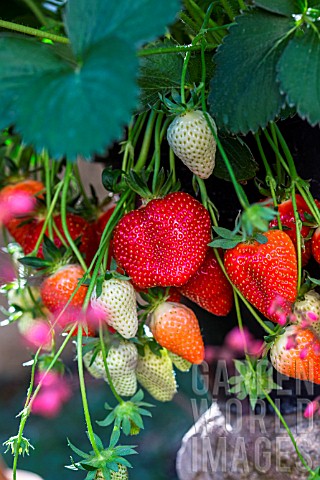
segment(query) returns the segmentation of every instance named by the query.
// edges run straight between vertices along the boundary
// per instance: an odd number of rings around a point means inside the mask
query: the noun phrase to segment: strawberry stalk
[[[29,8],[32,11],[35,16],[43,26],[48,26],[49,24],[48,20],[47,19],[43,14],[41,10],[35,3],[33,0],[23,0],[24,2]]]
[[[51,174],[50,163],[48,153],[44,151],[43,154],[43,160],[45,172],[45,177],[46,197],[46,201],[47,211],[49,211],[51,204],[51,180],[50,176]],[[50,240],[53,240],[52,216],[51,215],[47,217],[49,217],[48,224],[48,231]]]
[[[79,263],[82,267],[85,272],[87,271],[87,267],[80,252],[72,238],[68,229],[67,222],[67,197],[69,186],[71,180],[73,169],[72,164],[67,162],[64,181],[61,198],[61,218],[63,231],[67,240]]]
[[[297,245],[297,264],[298,274],[297,285],[297,289],[298,293],[300,291],[301,283],[302,259],[301,254],[301,233],[302,223],[299,215],[297,206],[296,197],[295,185],[296,184],[292,183],[291,191],[291,195],[294,214],[295,222],[296,233]]]
[[[0,19],[0,28],[2,28],[14,31],[28,35],[35,36],[35,37],[48,39],[58,43],[69,44],[70,40],[66,37],[61,36],[37,29],[12,22],[6,21]]]
[[[99,329],[99,333],[101,349],[104,367],[107,375],[108,383],[113,394],[115,398],[119,404],[123,404],[124,402],[120,396],[116,391],[115,387],[114,387],[111,375],[108,367],[107,360],[107,354],[105,346],[105,344],[103,336],[103,329],[101,323],[100,324]]]
[[[155,127],[154,140],[155,146],[154,159],[155,157],[154,169],[152,185],[152,190],[155,191],[157,183],[157,178],[160,170],[161,162],[161,137],[160,139],[161,131],[161,127],[164,114],[163,113],[159,113],[157,119]]]
[[[33,251],[30,254],[30,256],[36,256],[36,255],[43,240],[43,238],[47,228],[49,220],[51,217],[55,208],[58,198],[63,186],[63,181],[60,181],[56,187],[56,191],[52,200],[50,207],[48,211],[39,236]]]
[[[169,154],[170,172],[172,175],[172,181],[174,185],[177,181],[176,174],[175,157],[173,150],[170,148]]]
[[[31,382],[28,390],[27,397],[25,404],[24,409],[22,410],[17,439],[18,443],[15,452],[13,468],[13,480],[16,480],[16,474],[19,452],[19,447],[21,443],[23,433],[26,422],[31,412],[31,407],[33,402],[40,390],[45,379],[47,375],[51,370],[61,355],[73,334],[75,330],[77,325],[74,324],[58,350],[41,378],[41,379],[32,395],[32,390],[34,382],[34,378],[35,370],[39,353],[41,349],[38,350],[34,358],[32,369],[31,378]]]
[[[146,162],[148,155],[152,138],[155,121],[157,116],[157,112],[155,110],[151,110],[146,128],[142,145],[138,159],[134,169],[137,174],[143,168]]]
[[[35,372],[39,355],[41,350],[41,346],[37,351],[34,357],[31,371],[31,375],[29,387],[27,393],[27,395],[22,413],[17,436],[17,440],[12,471],[13,469],[13,480],[16,480],[18,460],[19,456],[19,452],[24,429],[27,420],[30,413],[30,406],[29,404],[34,384]]]
[[[274,207],[278,207],[275,190],[277,183],[273,175],[272,171],[270,167],[263,149],[259,135],[260,134],[255,134],[255,138],[266,172],[266,183],[270,189],[271,194],[273,201]],[[277,216],[278,224],[279,229],[282,230],[282,227],[281,220],[279,212],[277,212]]]
[[[78,370],[80,389],[83,407],[85,419],[87,427],[88,437],[95,453],[100,458],[100,452],[96,442],[91,420],[87,398],[86,392],[86,388],[84,378],[82,354],[82,348],[83,334],[81,325],[78,325],[77,340],[77,354]]]

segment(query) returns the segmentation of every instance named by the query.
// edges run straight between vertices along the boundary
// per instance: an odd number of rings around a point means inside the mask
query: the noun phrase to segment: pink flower
[[[31,409],[33,413],[48,417],[54,417],[59,414],[64,403],[70,399],[71,395],[71,389],[65,378],[55,371],[50,371],[46,373],[41,371],[36,374],[36,384],[41,383],[41,390],[33,401]]]
[[[239,353],[243,353],[253,338],[251,334],[245,326],[242,331],[237,327],[235,327],[229,332],[225,338],[225,340],[224,345],[229,348],[235,352]]]
[[[313,417],[315,413],[319,410],[320,405],[318,400],[319,398],[318,396],[318,398],[309,403],[306,408],[304,412],[304,417],[307,418]]]
[[[296,335],[291,335],[287,338],[286,349],[287,350],[289,350],[296,347],[297,345],[296,339]]]
[[[311,311],[310,310],[307,314],[307,315],[312,322],[314,322],[318,321],[319,318],[317,314]]]
[[[20,191],[22,192],[17,192],[13,195],[6,198],[0,200],[0,223],[7,222],[13,218],[26,215],[27,214],[34,210],[36,204],[36,200],[33,195]]]
[[[35,320],[34,324],[31,327],[23,336],[26,342],[30,347],[34,347],[37,349],[41,347],[45,350],[50,350],[52,343],[52,330],[50,326],[47,322],[40,320]]]

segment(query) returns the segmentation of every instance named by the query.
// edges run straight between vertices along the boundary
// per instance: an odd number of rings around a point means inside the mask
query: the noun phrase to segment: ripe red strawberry
[[[280,215],[281,223],[285,228],[286,226],[285,232],[289,235],[296,249],[297,247],[296,224],[295,220],[292,200],[291,198],[279,204],[278,209]],[[303,197],[298,194],[296,196],[297,209],[300,217],[302,221],[305,221],[305,213],[311,214],[310,210]],[[302,264],[303,266],[307,264],[311,256],[311,244],[310,240],[301,241],[303,242],[302,249]],[[302,226],[301,231],[301,235],[303,238],[307,237],[312,227],[306,226]],[[274,227],[278,227],[277,217],[269,223],[270,228]]]
[[[275,298],[280,296],[284,301],[284,310],[289,314],[291,310],[292,303],[295,301],[297,293],[297,264],[294,246],[290,238],[284,231],[275,230],[271,230],[263,235],[268,239],[267,243],[262,244],[255,241],[249,241],[244,243],[240,243],[235,247],[226,251],[224,259],[225,268],[229,277],[233,283],[245,297],[251,303],[268,318],[275,322],[279,321],[278,312],[270,313],[270,308]]]
[[[197,271],[186,284],[179,288],[180,293],[203,308],[217,316],[225,316],[230,312],[233,302],[233,291],[229,282],[223,272],[215,256],[214,252],[211,248],[206,256],[205,260]]]
[[[120,266],[124,268],[127,273],[138,287],[143,288],[158,286],[180,286],[186,283],[201,265],[207,252],[211,236],[210,216],[202,204],[186,193],[177,192],[169,194],[163,198],[151,200],[147,205],[126,214],[120,221],[115,229],[113,241],[114,256]]]
[[[92,230],[90,224],[83,218],[75,214],[67,213],[67,226],[72,239],[75,240],[81,236],[81,242],[79,249],[86,257],[87,264],[90,262],[94,253],[92,250]],[[28,232],[21,244],[26,255],[30,254],[33,250],[36,244],[42,229],[44,223],[44,219],[39,220],[35,218],[29,226]],[[54,221],[57,229],[65,240],[67,240],[63,232],[61,216],[59,215],[54,216]],[[62,242],[56,233],[54,233],[53,242],[58,248],[62,246]],[[41,244],[37,256],[41,258],[43,257],[42,248]],[[48,235],[48,229],[45,234]]]
[[[308,329],[304,329],[291,325],[286,329],[285,333],[277,338],[270,350],[270,356],[273,366],[282,374],[305,381],[309,381],[320,384],[320,343],[316,336]],[[292,348],[288,349],[288,340],[290,336],[292,339]]]
[[[312,243],[311,241],[312,249],[312,254],[317,263],[320,263],[320,227],[318,227],[315,231],[312,237]]]
[[[193,173],[201,178],[206,179],[212,174],[215,164],[216,144],[216,140],[209,127],[203,112],[199,110],[188,111],[176,117],[170,125],[167,132],[168,143],[174,152],[191,171]],[[217,131],[215,123],[211,116],[207,114],[212,126],[215,131]]]
[[[49,311],[56,315],[60,313],[69,300],[72,294],[76,289],[80,280],[84,275],[84,271],[80,265],[72,264],[61,267],[49,276],[45,278],[41,285],[40,290],[41,297],[44,305]],[[64,328],[66,325],[74,320],[79,320],[80,312],[82,306],[87,292],[87,289],[84,285],[80,286],[70,302],[66,311],[58,321],[60,325]]]
[[[150,328],[154,337],[159,344],[175,354],[194,364],[201,364],[204,358],[204,345],[199,326],[198,321],[193,311],[184,305],[170,302],[164,302],[156,308],[152,314],[150,324]]]

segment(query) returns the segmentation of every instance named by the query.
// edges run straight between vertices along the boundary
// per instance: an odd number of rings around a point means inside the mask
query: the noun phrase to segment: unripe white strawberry
[[[135,291],[132,285],[129,281],[112,278],[103,282],[101,295],[97,298],[96,289],[94,291],[91,298],[91,304],[93,308],[103,312],[106,316],[107,323],[111,326],[126,339],[130,339],[136,335],[138,327],[138,322],[137,307]]]
[[[163,402],[172,400],[173,396],[177,391],[177,386],[175,377],[175,373],[173,369],[172,361],[169,356],[167,350],[164,349],[160,350],[160,356],[154,354],[147,344],[145,347],[145,355],[141,356],[139,355],[136,373],[138,381],[155,399]]]
[[[185,359],[169,351],[168,352],[173,364],[176,368],[182,372],[186,372],[189,371],[192,365],[192,363]]]
[[[167,132],[167,139],[170,146],[176,155],[194,174],[203,179],[207,178],[212,174],[215,164],[216,144],[216,140],[209,127],[203,112],[199,110],[186,112],[176,117],[170,125]],[[217,131],[214,120],[208,114],[208,117],[215,131]]]
[[[320,295],[316,291],[312,290],[304,294],[304,300],[300,300],[295,303],[293,313],[295,317],[297,323],[303,326],[307,326],[314,333],[320,338]]]
[[[121,464],[117,464],[118,466],[118,472],[112,471],[110,471],[110,480],[128,480],[129,478],[127,467]],[[105,480],[105,478],[101,470],[98,470],[95,477],[95,480]]]
[[[137,380],[135,371],[138,359],[137,347],[132,343],[122,340],[118,346],[111,346],[107,358],[107,364],[114,388],[120,396],[130,396],[134,395],[137,389]],[[93,354],[93,352],[86,353],[83,358],[84,363],[87,369],[94,378],[102,378],[109,384],[104,365],[102,352],[100,350],[91,366],[90,365]]]

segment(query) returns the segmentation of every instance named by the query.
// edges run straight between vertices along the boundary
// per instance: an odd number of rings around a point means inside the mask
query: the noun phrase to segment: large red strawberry
[[[92,230],[90,224],[83,218],[78,215],[67,213],[67,226],[72,239],[75,240],[80,237],[81,243],[78,249],[86,256],[87,264],[91,261],[94,252],[92,249],[93,245],[92,238]],[[44,224],[44,219],[39,220],[35,218],[29,226],[28,233],[22,242],[22,246],[26,255],[30,254],[34,249]],[[54,218],[55,226],[66,242],[66,239],[63,231],[61,215],[57,215],[52,218]],[[62,243],[58,235],[54,231],[54,236],[53,241],[58,248],[61,247]],[[38,256],[42,258],[43,256],[42,249],[42,245],[41,245],[38,252]],[[48,235],[48,229],[45,234]]]
[[[229,282],[223,272],[215,256],[214,252],[211,248],[206,256],[205,260],[197,271],[186,284],[179,288],[180,293],[211,313],[218,316],[225,316],[230,312],[233,302],[233,291]]]
[[[198,201],[188,194],[182,192],[170,193],[163,198],[151,200],[147,205],[126,214],[120,221],[115,229],[113,241],[114,255],[119,265],[124,268],[127,273],[138,287],[143,288],[158,286],[180,286],[186,283],[197,270],[204,260],[211,237],[211,230],[210,217],[207,210]]]
[[[297,265],[295,249],[290,237],[283,231],[277,230],[271,230],[263,234],[267,239],[267,243],[262,244],[255,241],[251,241],[240,243],[235,247],[226,251],[224,259],[225,268],[229,277],[233,283],[245,297],[250,302],[261,312],[267,317],[273,321],[279,321],[278,312],[271,313],[270,309],[274,301],[278,297],[282,297],[283,301],[283,309],[284,313],[289,313],[297,295]]]
[[[320,384],[320,343],[317,337],[308,329],[303,329],[292,325],[287,328],[284,334],[279,336],[274,343],[270,351],[270,356],[273,366],[281,373],[287,376]]]
[[[297,247],[296,223],[295,219],[292,198],[291,198],[279,204],[278,209],[281,221],[282,226],[285,227],[285,231],[289,236],[294,244],[295,248]],[[302,264],[303,266],[307,264],[311,256],[311,244],[310,240],[304,240],[308,235],[310,231],[311,227],[303,225],[301,229],[302,243]],[[310,210],[303,197],[298,194],[297,193],[296,198],[297,210],[300,217],[301,221],[305,221],[305,213],[311,215]],[[277,217],[269,223],[270,228],[278,227]]]

